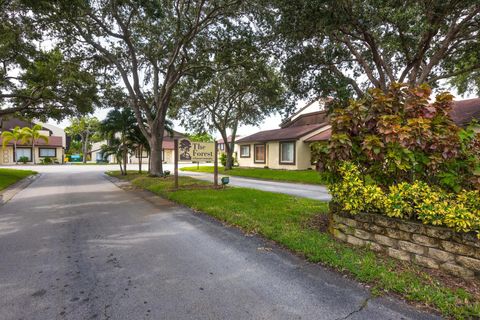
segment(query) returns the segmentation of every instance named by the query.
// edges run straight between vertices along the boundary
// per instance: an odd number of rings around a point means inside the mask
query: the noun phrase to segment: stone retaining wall
[[[472,233],[458,233],[446,228],[431,226],[411,221],[407,221],[374,214],[365,214],[351,215],[343,213],[331,213],[329,228],[334,237],[342,241],[358,246],[366,246],[375,251],[382,252],[394,258],[405,261],[409,261],[425,267],[442,270],[453,275],[468,279],[475,278],[480,279],[480,240]]]

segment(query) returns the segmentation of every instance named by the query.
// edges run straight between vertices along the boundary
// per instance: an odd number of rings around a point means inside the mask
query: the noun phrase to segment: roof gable
[[[465,100],[455,101],[451,112],[450,113],[452,120],[459,126],[464,126],[468,125],[471,121],[475,119],[480,121],[480,98],[476,98],[470,99]]]

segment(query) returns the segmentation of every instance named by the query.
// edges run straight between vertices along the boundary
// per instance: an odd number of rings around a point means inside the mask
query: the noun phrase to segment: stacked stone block
[[[330,222],[330,231],[335,238],[356,246],[368,247],[374,251],[381,252],[399,260],[408,261],[428,268],[439,269],[453,275],[468,279],[476,278],[480,280],[480,241],[473,233],[458,233],[447,228],[425,225],[418,222],[404,220],[373,214],[366,214],[350,215],[343,213],[331,213]]]

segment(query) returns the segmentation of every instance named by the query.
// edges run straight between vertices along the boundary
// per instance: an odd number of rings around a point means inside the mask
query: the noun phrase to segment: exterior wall
[[[64,162],[64,149],[61,147],[56,147],[56,156],[55,158],[60,164]],[[37,163],[41,162],[39,161],[44,157],[40,157],[39,154],[39,149],[44,148],[46,148],[51,149],[48,147],[35,147],[35,158]]]
[[[1,151],[0,164],[7,164],[14,163],[13,158],[13,147],[7,146],[7,147],[0,149]]]
[[[238,162],[240,167],[252,167],[263,168],[267,166],[272,169],[297,170],[306,170],[312,168],[312,166],[310,162],[311,156],[309,145],[303,139],[294,141],[290,140],[282,141],[281,142],[295,142],[295,164],[281,164],[280,161],[280,141],[274,141],[265,143],[266,149],[266,159],[265,163],[255,163],[254,158],[254,145],[264,143],[252,143],[238,144],[235,150],[238,152]],[[250,145],[250,158],[242,158],[240,155],[240,145]]]
[[[52,131],[52,135],[55,136],[61,136],[62,138],[62,144],[65,149],[66,147],[66,134],[64,130],[65,129],[63,129],[47,123],[38,123],[41,125],[45,128],[46,128]]]
[[[480,241],[473,233],[457,233],[447,228],[424,225],[417,222],[401,220],[373,214],[359,214],[354,216],[342,213],[331,214],[330,221],[330,232],[338,239],[356,246],[366,246],[375,251],[382,252],[396,259],[411,262],[429,268],[442,270],[447,273],[469,279],[475,278],[480,279]]]
[[[174,163],[174,150],[170,149],[164,149],[163,157],[164,156],[163,162],[166,163]],[[137,155],[133,155],[129,157],[129,163],[134,164],[138,164],[140,161],[141,160],[135,156]],[[149,157],[143,157],[142,159],[142,163],[144,164],[148,164],[149,162]]]
[[[39,147],[35,147],[34,150],[34,154],[36,163],[40,163],[40,162],[43,157],[40,157],[39,152],[41,148],[55,149],[56,151],[56,157],[54,157],[58,162],[59,163],[63,163],[63,161],[64,151],[62,147],[54,147],[43,146]],[[0,164],[13,164],[15,163],[14,156],[14,150],[13,146],[8,146],[2,149],[1,148]],[[21,146],[18,148],[29,148],[26,146]],[[32,163],[34,162],[30,162],[28,163]]]
[[[174,163],[174,150],[169,149],[165,149],[163,154],[164,158],[163,161],[166,163]]]
[[[319,111],[324,110],[325,106],[325,99],[319,99],[315,101],[313,101],[308,104],[302,109],[291,117],[290,120],[294,120],[300,116],[306,114]]]
[[[139,164],[140,160],[140,158],[138,158],[135,156],[131,156],[130,159],[129,158],[131,164]],[[142,164],[148,164],[149,162],[149,158],[147,157],[142,157],[141,162],[142,160]]]
[[[287,142],[295,140],[274,141],[266,142],[266,159],[265,163],[254,163],[254,144],[264,144],[260,142],[237,143],[235,146],[235,150],[237,153],[239,166],[244,167],[253,167],[262,168],[266,166],[273,169],[296,170],[303,170],[312,169],[315,167],[311,163],[311,156],[310,143],[305,141],[305,140],[330,128],[330,126],[325,126],[316,131],[308,134],[295,141],[295,164],[280,164],[280,142]],[[250,145],[250,158],[242,158],[240,153],[241,145]]]

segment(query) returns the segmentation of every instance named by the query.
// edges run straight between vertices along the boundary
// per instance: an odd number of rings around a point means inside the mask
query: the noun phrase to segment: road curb
[[[14,197],[14,196],[27,187],[41,175],[40,173],[36,173],[38,174],[31,175],[17,182],[12,185],[1,191],[0,192],[0,206],[4,205],[6,203]]]

